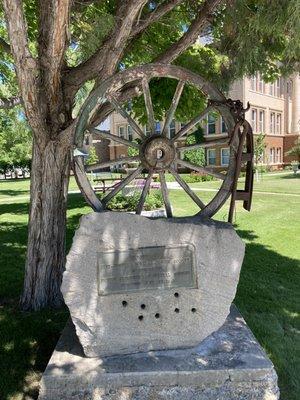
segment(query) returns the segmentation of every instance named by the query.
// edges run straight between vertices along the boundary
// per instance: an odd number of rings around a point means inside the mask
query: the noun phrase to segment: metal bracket
[[[241,200],[243,201],[243,208],[248,211],[250,211],[252,202],[253,186],[253,179],[254,175],[253,166],[253,155],[254,151],[253,140],[253,134],[252,129],[249,123],[245,120],[237,122],[236,129],[240,129],[243,128],[243,130],[240,134],[240,140],[238,149],[236,157],[237,157],[236,170],[232,188],[232,192],[230,205],[228,218],[228,222],[233,223],[233,218],[234,210],[236,201]],[[237,186],[238,180],[240,174],[241,168],[243,162],[246,162],[246,172],[244,190],[237,190]],[[246,144],[246,152],[243,151]]]

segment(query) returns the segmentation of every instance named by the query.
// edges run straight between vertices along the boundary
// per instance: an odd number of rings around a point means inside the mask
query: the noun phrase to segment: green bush
[[[108,209],[114,211],[135,211],[140,197],[139,193],[132,195],[125,196],[120,193],[114,197],[110,200],[107,206]],[[163,201],[162,196],[160,191],[156,190],[149,193],[144,204],[144,210],[148,211],[160,208],[163,206]],[[103,194],[100,196],[103,197]]]
[[[194,174],[189,174],[191,175],[183,176],[184,181],[187,183],[193,183],[200,182],[211,181],[215,179],[210,175]]]

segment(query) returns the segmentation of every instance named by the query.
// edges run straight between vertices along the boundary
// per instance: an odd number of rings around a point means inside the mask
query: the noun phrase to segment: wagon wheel
[[[221,92],[199,75],[178,66],[154,64],[126,70],[119,73],[102,83],[92,94],[82,109],[76,129],[75,145],[78,149],[82,146],[84,135],[87,129],[91,132],[111,141],[136,148],[139,152],[137,156],[121,158],[88,166],[89,171],[138,160],[139,166],[100,200],[95,193],[87,177],[82,156],[74,157],[74,171],[77,182],[86,200],[95,211],[99,212],[105,210],[109,201],[143,172],[147,170],[147,176],[136,210],[136,214],[141,214],[151,182],[154,173],[159,174],[162,194],[167,216],[172,218],[172,209],[165,177],[165,173],[171,173],[182,188],[200,209],[197,215],[211,218],[222,206],[231,194],[236,168],[236,155],[239,147],[241,134],[238,129],[234,129],[238,121],[237,117]],[[180,129],[178,133],[172,138],[167,137],[168,128],[173,118],[183,90],[186,84],[193,85],[208,97],[208,105],[201,113]],[[230,145],[229,163],[226,174],[220,173],[205,167],[199,166],[180,159],[180,152],[191,149],[212,147],[219,144]],[[155,122],[149,83],[152,78],[167,78],[178,80],[171,105],[165,116],[165,121],[160,135],[155,132]],[[128,123],[141,140],[140,144],[128,140],[105,131],[88,127],[101,106],[109,107],[109,104],[126,119]],[[216,136],[211,141],[208,137],[203,143],[181,147],[179,151],[177,146],[179,139],[186,135],[212,110],[219,112],[223,117],[227,127],[228,134]],[[180,176],[177,172],[177,165],[196,171],[210,175],[222,181],[220,189],[209,203],[205,204]],[[143,95],[151,134],[147,136],[118,99],[124,87],[134,87],[133,96]]]

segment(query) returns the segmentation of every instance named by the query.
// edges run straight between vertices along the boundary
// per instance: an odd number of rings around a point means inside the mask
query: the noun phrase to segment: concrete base
[[[277,376],[272,364],[254,337],[236,308],[232,305],[231,312],[223,326],[196,347],[182,350],[160,351],[102,358],[86,358],[79,343],[72,322],[67,324],[45,371],[42,378],[39,400],[157,400],[279,400],[279,390],[277,386]]]

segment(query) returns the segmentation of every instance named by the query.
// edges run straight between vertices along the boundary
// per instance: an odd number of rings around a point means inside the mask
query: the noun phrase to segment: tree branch
[[[149,15],[146,19],[142,20],[134,26],[131,33],[131,37],[133,37],[139,34],[145,30],[146,30],[148,26],[157,21],[185,0],[171,0],[168,2],[164,3],[156,8],[153,12],[149,13]]]
[[[197,16],[188,29],[183,35],[179,41],[175,43],[163,54],[154,61],[166,63],[171,62],[176,58],[192,44],[196,41],[199,35],[208,24],[211,19],[211,15],[224,0],[206,0],[199,9]],[[158,13],[160,7],[160,11],[154,18],[154,14],[146,20],[138,24],[133,28],[132,35],[137,35],[142,32],[142,29],[146,29],[149,25],[157,20],[162,16],[161,12],[164,11],[168,13],[167,8],[170,12],[171,1],[159,7],[157,10]],[[96,126],[106,118],[113,110],[110,104],[106,103],[99,108],[91,122],[91,126]],[[121,102],[125,101],[140,94],[137,85],[135,84],[124,89],[119,95],[118,100]],[[176,1],[172,1],[175,8],[174,2]]]
[[[6,53],[11,54],[11,48],[9,44],[2,38],[0,38],[0,48],[6,52]]]
[[[13,108],[18,105],[22,104],[22,100],[21,97],[17,96],[13,96],[15,97],[7,98],[0,98],[0,109],[9,109]]]
[[[201,31],[206,28],[209,23],[212,14],[216,9],[219,5],[225,2],[224,0],[205,0],[203,4],[200,7],[196,17],[189,27],[189,28],[178,41],[171,46],[161,55],[154,62],[169,63],[173,61],[192,44],[195,43]]]
[[[131,32],[133,25],[140,10],[147,2],[147,0],[123,0],[118,8],[115,18],[118,23],[116,23],[113,31],[98,50],[86,61],[78,66],[68,71],[65,77],[65,84],[68,86],[72,86],[77,89],[86,81],[92,79],[111,75],[115,70],[122,56]]]
[[[84,7],[86,7],[90,5],[95,3],[99,3],[103,1],[104,0],[74,0],[72,5],[72,9],[76,10],[75,11],[79,10],[79,11]]]
[[[20,90],[24,104],[25,111],[29,122],[34,131],[38,132],[45,128],[44,120],[41,113],[42,108],[39,101],[38,86],[37,82],[38,80],[37,74],[38,68],[36,61],[32,56],[29,50],[26,24],[22,4],[22,0],[3,0],[4,9],[7,21],[8,30],[10,41],[10,45],[15,64],[18,81]]]

